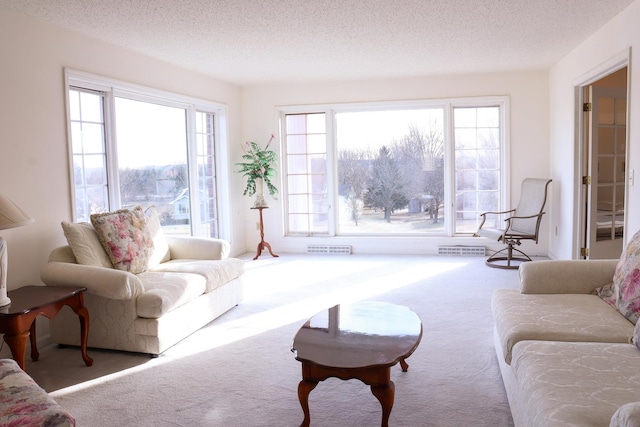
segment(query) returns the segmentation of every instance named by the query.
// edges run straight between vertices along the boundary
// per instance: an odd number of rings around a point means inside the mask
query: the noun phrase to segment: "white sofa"
[[[619,269],[617,260],[553,260],[523,263],[520,267],[520,289],[502,289],[495,291],[491,302],[495,325],[495,347],[514,422],[516,427],[527,426],[640,426],[640,350],[632,342],[632,337],[638,334],[633,322],[626,318],[616,306],[608,303],[593,291],[611,283]]]
[[[45,285],[87,287],[84,299],[90,318],[88,345],[90,347],[145,353],[158,355],[241,302],[243,294],[242,281],[243,261],[229,257],[230,245],[225,240],[182,236],[161,235],[160,244],[155,237],[156,260],[149,263],[145,270],[137,274],[112,267],[105,259],[94,229],[90,224],[62,224],[69,244],[54,249],[41,272],[41,278]],[[80,326],[76,315],[70,310],[63,309],[50,323],[52,341],[59,344],[80,345]]]

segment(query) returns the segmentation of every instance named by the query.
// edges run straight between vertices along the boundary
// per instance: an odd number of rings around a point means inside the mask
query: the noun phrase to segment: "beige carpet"
[[[274,259],[268,255],[246,263],[245,302],[155,359],[118,352],[89,350],[96,363],[89,368],[83,366],[78,349],[50,346],[42,350],[39,363],[28,362],[27,370],[61,405],[75,416],[79,426],[298,426],[303,418],[297,396],[300,368],[289,349],[293,336],[304,320],[325,307],[356,300],[379,300],[408,306],[420,316],[424,329],[422,343],[408,361],[410,369],[404,374],[398,365],[391,370],[396,387],[395,402],[390,419],[391,426],[479,426],[496,427],[513,425],[492,343],[491,292],[498,287],[518,287],[518,272],[488,268],[480,257],[368,256],[350,255],[326,256],[284,255]],[[356,380],[328,379],[312,391],[309,398],[312,426],[379,426],[381,414],[380,405],[367,386]]]

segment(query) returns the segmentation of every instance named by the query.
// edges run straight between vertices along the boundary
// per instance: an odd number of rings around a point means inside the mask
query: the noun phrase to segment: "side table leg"
[[[81,354],[86,366],[92,366],[93,362],[92,358],[88,356],[87,349],[87,345],[90,321],[88,311],[84,305],[83,293],[78,293],[72,302],[68,303],[68,304],[79,317],[81,330]]]
[[[30,332],[23,332],[16,335],[4,334],[4,340],[9,346],[13,359],[18,363],[19,367],[23,370],[25,369],[26,349],[27,337]]]
[[[394,381],[390,381],[388,386],[376,386],[372,385],[371,388],[372,394],[378,399],[381,404],[382,408],[382,418],[381,427],[388,427],[388,422],[393,405],[394,401],[395,391],[395,386],[393,382]]]
[[[87,349],[87,345],[89,329],[89,317],[88,310],[83,306],[75,310],[80,319],[81,331],[81,352],[82,358],[86,365],[87,366],[92,366],[93,362],[92,358],[88,356]]]
[[[36,321],[34,320],[30,328],[29,336],[31,348],[31,358],[34,362],[39,360],[39,353],[37,349],[36,328]]]
[[[318,385],[318,381],[308,381],[303,379],[299,384],[298,389],[298,395],[299,399],[304,415],[304,419],[300,427],[309,427],[310,423],[310,415],[308,403],[308,397],[310,392]]]

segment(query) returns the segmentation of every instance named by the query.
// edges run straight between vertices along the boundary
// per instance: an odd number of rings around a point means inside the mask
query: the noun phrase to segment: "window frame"
[[[510,205],[510,151],[509,126],[510,97],[505,95],[479,97],[370,102],[360,103],[303,105],[279,106],[277,110],[282,138],[281,151],[281,159],[287,159],[286,116],[293,114],[303,114],[324,113],[326,122],[327,148],[327,175],[331,185],[328,186],[327,195],[330,204],[328,229],[326,233],[291,233],[289,225],[289,209],[287,201],[288,189],[288,174],[286,162],[282,161],[281,170],[283,194],[282,200],[283,208],[283,233],[285,237],[366,237],[370,236],[383,237],[396,237],[400,236],[411,237],[440,237],[471,236],[469,232],[455,233],[455,190],[454,127],[453,114],[454,108],[465,107],[499,107],[500,125],[499,129],[500,147],[500,174],[499,211],[505,211]],[[442,108],[444,116],[443,136],[444,140],[445,190],[446,215],[444,231],[440,233],[431,233],[427,235],[423,233],[389,234],[357,234],[339,233],[337,226],[339,220],[336,206],[338,206],[337,193],[337,138],[335,126],[335,114],[345,112],[361,112],[386,110],[417,109],[422,108]]]
[[[229,239],[231,235],[230,217],[230,207],[218,202],[229,198],[228,180],[223,183],[221,178],[228,176],[227,161],[229,157],[227,138],[227,106],[220,103],[130,83],[65,67],[65,97],[71,202],[71,218],[76,221],[76,202],[70,112],[69,91],[74,88],[102,92],[104,96],[104,117],[106,165],[109,211],[120,209],[115,114],[115,98],[119,97],[183,109],[186,115],[186,124],[187,164],[189,180],[190,206],[191,217],[190,224],[190,234],[196,236],[200,235],[201,228],[198,172],[197,165],[196,111],[214,115],[215,190],[218,198],[217,209],[217,226],[219,237]]]

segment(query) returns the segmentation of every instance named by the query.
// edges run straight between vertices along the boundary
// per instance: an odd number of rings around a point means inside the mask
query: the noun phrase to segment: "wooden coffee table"
[[[84,305],[83,294],[86,288],[43,286],[27,286],[7,292],[12,304],[0,308],[0,333],[4,333],[4,340],[9,346],[12,356],[24,371],[25,366],[27,337],[30,337],[31,349],[31,357],[33,361],[37,361],[39,357],[36,344],[36,317],[41,314],[49,318],[54,318],[63,306],[68,305],[79,317],[81,328],[81,353],[83,360],[87,366],[91,366],[94,360],[87,355],[87,342],[89,327],[89,313]]]
[[[357,302],[359,303],[337,305],[313,316],[299,329],[293,341],[292,348],[297,360],[302,362],[302,379],[298,387],[298,396],[305,417],[300,427],[310,426],[310,416],[308,402],[308,395],[320,382],[332,376],[343,380],[358,379],[371,387],[372,394],[378,399],[382,407],[382,426],[387,427],[394,400],[395,386],[390,377],[390,368],[399,362],[404,372],[408,371],[408,365],[405,360],[414,352],[420,342],[422,334],[422,324],[418,316],[406,307],[380,302]]]

